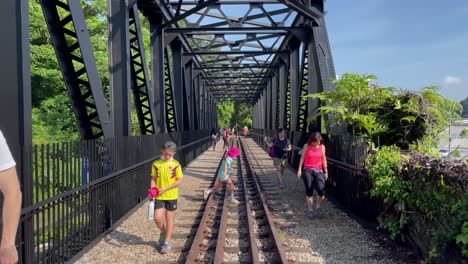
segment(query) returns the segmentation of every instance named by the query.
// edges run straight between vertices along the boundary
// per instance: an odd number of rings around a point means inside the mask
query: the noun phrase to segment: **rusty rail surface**
[[[241,156],[238,157],[237,167],[238,173],[238,180],[242,185],[244,195],[246,218],[248,226],[248,234],[250,263],[260,263],[259,249],[256,241],[257,237],[254,227],[254,218],[252,215],[252,208],[250,204],[249,190],[247,187],[247,181],[248,177],[252,177],[253,186],[256,190],[262,204],[259,208],[263,208],[269,230],[269,237],[272,241],[274,247],[274,251],[276,263],[288,263],[285,251],[280,241],[275,227],[274,226],[273,218],[266,203],[266,199],[262,191],[261,186],[252,167],[250,159],[245,150],[244,144],[239,137],[239,146],[241,150]],[[194,239],[186,259],[186,264],[193,263],[203,263],[207,261],[199,259],[201,251],[208,251],[209,246],[204,244],[203,241],[207,234],[206,229],[208,225],[207,221],[212,217],[216,218],[217,210],[219,205],[215,198],[214,192],[209,197]],[[224,263],[225,248],[229,206],[229,197],[224,194],[223,206],[217,234],[215,254],[213,258],[213,263]],[[221,160],[217,170],[218,172],[222,163]],[[227,194],[227,185],[223,193]],[[226,152],[222,158],[225,158]]]
[[[279,238],[278,234],[274,225],[273,217],[270,212],[267,205],[265,196],[263,192],[260,184],[255,173],[251,164],[250,157],[245,153],[245,149],[243,140],[240,140],[241,144],[241,151],[244,155],[247,160],[248,169],[250,170],[261,200],[270,231],[275,248],[275,252],[279,263],[288,263],[285,250],[284,249]]]

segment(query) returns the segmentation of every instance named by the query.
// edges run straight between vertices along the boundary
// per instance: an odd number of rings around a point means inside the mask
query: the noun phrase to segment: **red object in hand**
[[[149,192],[149,197],[152,198],[156,197],[158,196],[160,192],[158,188],[156,187],[154,187],[150,189]]]

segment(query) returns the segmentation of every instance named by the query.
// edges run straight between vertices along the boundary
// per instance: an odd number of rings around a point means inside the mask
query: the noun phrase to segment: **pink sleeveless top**
[[[309,146],[307,148],[305,155],[304,164],[304,168],[311,168],[319,170],[323,170],[323,145],[319,145],[317,148],[313,148]]]

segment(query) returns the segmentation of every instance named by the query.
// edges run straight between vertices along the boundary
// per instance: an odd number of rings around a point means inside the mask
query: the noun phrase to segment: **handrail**
[[[360,174],[366,175],[367,171],[365,168],[362,168],[355,165],[348,164],[344,162],[331,158],[327,156],[327,161],[328,161],[337,165],[343,168],[351,171],[356,172]],[[273,138],[266,135],[259,134],[254,132],[251,132],[252,135],[256,135],[269,138]],[[299,151],[303,149],[299,147],[291,144],[292,149]]]
[[[160,158],[161,155],[158,155],[121,170],[110,174],[106,176],[90,182],[55,196],[49,198],[22,209],[21,212],[21,217],[33,211],[38,209],[43,206],[56,201],[60,199],[88,188],[94,187],[94,186],[128,172],[145,165],[148,163]],[[181,147],[177,148],[178,151],[182,150],[200,142],[204,140],[210,139],[210,137],[206,137],[190,143]]]

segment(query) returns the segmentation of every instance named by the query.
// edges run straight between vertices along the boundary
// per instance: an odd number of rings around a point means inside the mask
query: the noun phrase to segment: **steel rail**
[[[216,208],[216,204],[214,191],[209,197],[204,210],[203,215],[200,221],[196,234],[194,238],[185,262],[186,264],[190,264],[198,262],[198,257],[200,253],[202,248],[206,249],[204,244],[203,246],[203,240],[205,236],[205,230],[207,226],[208,222],[208,218],[212,216],[211,214],[213,210],[211,209]],[[218,167],[215,173],[215,180],[224,159],[227,154],[227,151],[225,151],[218,165]],[[223,202],[226,203],[226,201]]]
[[[248,167],[252,175],[253,180],[258,191],[263,207],[268,224],[270,230],[271,238],[275,247],[275,251],[277,259],[280,263],[289,263],[287,258],[286,253],[279,238],[279,236],[276,230],[272,215],[267,205],[266,198],[263,191],[256,174],[251,164],[252,164],[249,156],[244,152],[246,152],[244,144],[243,139],[240,139],[241,151],[244,155],[247,161]]]

